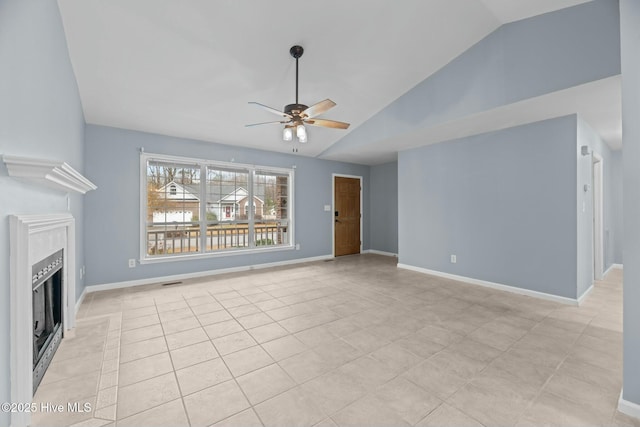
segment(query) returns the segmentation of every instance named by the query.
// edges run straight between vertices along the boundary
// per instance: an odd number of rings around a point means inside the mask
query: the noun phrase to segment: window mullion
[[[255,231],[253,202],[254,204],[254,178],[255,170],[251,169],[248,174],[248,199],[247,203],[248,209],[248,221],[249,247],[251,248],[255,247],[255,242],[256,240],[254,235]]]
[[[203,253],[207,252],[206,248],[207,218],[207,202],[208,204],[206,187],[207,183],[207,166],[203,164],[204,165],[200,165],[200,201],[201,199],[200,208],[200,248],[199,252]]]
[[[293,241],[293,170],[234,164],[158,155],[141,154],[141,185],[140,254],[141,262],[165,259],[170,260],[185,257],[190,254],[211,255],[216,252],[239,253],[242,248],[257,251],[272,246],[291,246]],[[216,225],[210,251],[207,245],[208,240],[208,211],[215,210],[217,221],[211,221]],[[231,217],[225,217],[225,207],[232,206],[234,201],[236,210]],[[285,194],[280,194],[278,186],[287,187]],[[228,247],[228,233],[234,234]],[[198,221],[186,217],[199,215]],[[278,209],[286,219],[279,218]],[[239,204],[246,195],[246,203]],[[281,236],[283,225],[287,231]],[[210,168],[212,173],[211,180],[208,175]],[[242,194],[246,181],[246,193]],[[286,199],[286,207],[280,206]],[[241,238],[249,239],[246,243]],[[197,242],[197,249],[192,245]],[[200,176],[196,183],[198,172]]]

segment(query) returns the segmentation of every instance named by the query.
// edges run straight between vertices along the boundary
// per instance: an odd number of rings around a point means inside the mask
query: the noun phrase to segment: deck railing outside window
[[[154,230],[152,226],[147,229],[147,253],[150,255],[191,253],[200,251],[200,228],[196,225],[179,226],[175,225]],[[207,226],[205,251],[212,251],[237,248],[250,248],[248,226],[244,225],[225,226],[227,225]],[[273,223],[254,226],[255,247],[281,245],[288,242],[287,233],[287,225]]]
[[[243,250],[259,250],[271,247],[293,247],[293,219],[291,209],[293,202],[293,169],[287,169],[192,159],[141,153],[143,203],[141,224],[144,230],[141,234],[141,260],[159,259],[179,255],[222,253]]]

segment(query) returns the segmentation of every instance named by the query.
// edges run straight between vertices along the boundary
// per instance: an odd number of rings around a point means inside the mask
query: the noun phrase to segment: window
[[[176,259],[288,248],[293,246],[293,223],[290,209],[293,192],[293,170],[226,163],[147,154],[143,152],[141,159],[143,197],[141,203],[143,215],[141,261]]]

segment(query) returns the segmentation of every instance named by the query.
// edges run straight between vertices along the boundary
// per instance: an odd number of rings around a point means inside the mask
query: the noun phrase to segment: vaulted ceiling
[[[295,62],[288,52],[291,45],[300,44],[306,50],[300,61],[300,102],[309,105],[330,97],[338,105],[321,117],[352,123],[347,131],[313,127],[309,129],[309,142],[302,147],[299,154],[317,156],[359,125],[470,47],[502,24],[581,3],[586,0],[383,0],[329,0],[299,4],[281,0],[108,0],[58,0],[87,123],[110,126],[280,152],[291,152],[291,145],[283,142],[281,126],[273,125],[245,128],[245,124],[273,120],[278,118],[247,103],[252,100],[280,109],[294,101]],[[348,160],[372,164],[377,160],[352,154]]]

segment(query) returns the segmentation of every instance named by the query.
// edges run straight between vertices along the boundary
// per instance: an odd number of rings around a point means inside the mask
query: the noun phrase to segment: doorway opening
[[[603,219],[603,158],[595,152],[593,153],[592,174],[593,180],[592,184],[593,192],[593,257],[594,255],[593,264],[594,266],[593,271],[595,280],[602,280],[604,264],[604,242]]]
[[[333,174],[333,210],[334,214],[333,223],[333,247],[334,257],[361,253],[362,245],[362,177],[356,176]]]

